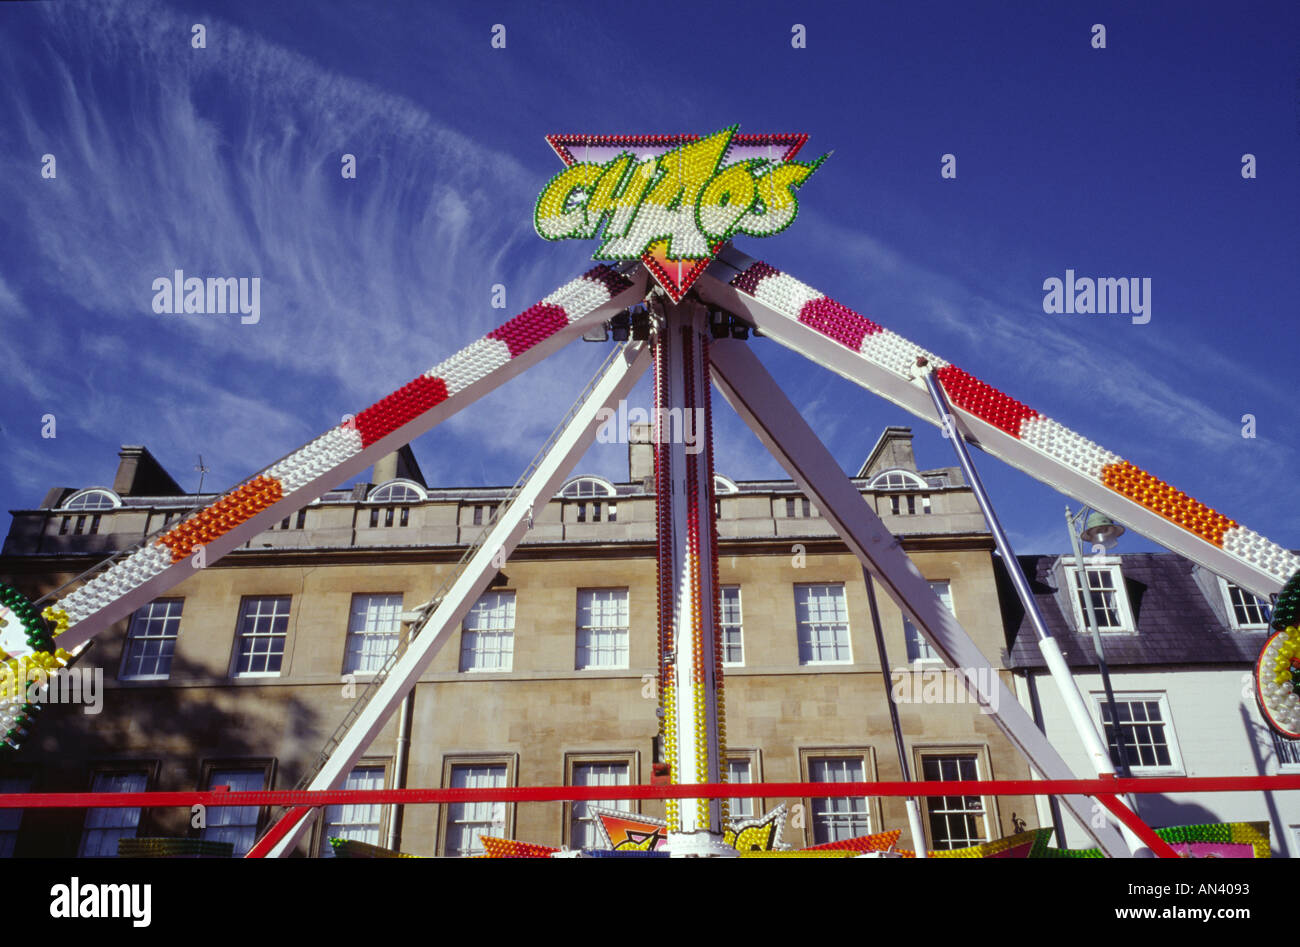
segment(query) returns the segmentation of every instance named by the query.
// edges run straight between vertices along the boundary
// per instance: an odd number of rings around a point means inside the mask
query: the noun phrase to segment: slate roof
[[[1109,667],[1147,665],[1253,665],[1269,634],[1268,630],[1246,631],[1229,627],[1223,603],[1212,604],[1195,577],[1196,564],[1172,553],[1141,553],[1119,556],[1122,574],[1138,633],[1103,633],[1104,653]],[[1090,633],[1075,631],[1064,613],[1057,591],[1056,556],[1017,556],[1049,630],[1057,640],[1070,667],[1095,667],[1097,663]],[[1038,647],[1036,635],[1017,596],[1001,558],[995,555],[993,564],[1008,642],[1003,664],[1009,668],[1043,668],[1046,664]]]

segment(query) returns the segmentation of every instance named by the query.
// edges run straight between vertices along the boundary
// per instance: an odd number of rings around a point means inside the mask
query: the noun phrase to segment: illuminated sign
[[[534,223],[538,234],[549,240],[601,238],[594,260],[642,260],[674,300],[680,299],[725,243],[737,232],[763,238],[784,230],[798,214],[796,191],[817,169],[826,156],[809,163],[792,160],[808,137],[802,134],[742,135],[733,127],[708,136],[682,135],[623,136],[551,135],[546,138],[568,167],[550,180],[536,202]]]

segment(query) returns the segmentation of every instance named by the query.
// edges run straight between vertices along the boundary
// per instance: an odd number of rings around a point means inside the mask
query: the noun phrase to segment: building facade
[[[100,791],[293,788],[403,630],[402,615],[434,597],[509,494],[506,489],[429,486],[408,449],[378,463],[370,481],[331,491],[100,635],[75,667],[102,670],[102,705],[49,705],[32,739],[0,774],[0,791]],[[651,449],[643,429],[633,434],[626,482],[576,476],[533,518],[532,529],[348,778],[348,788],[643,784],[658,756],[655,529]],[[872,630],[861,566],[791,481],[734,482],[716,479],[726,674],[729,779],[738,782],[897,780],[901,777]],[[1000,666],[1006,642],[989,532],[957,468],[917,469],[908,428],[888,428],[853,481],[994,665]],[[37,599],[213,498],[185,494],[144,448],[127,447],[111,486],[53,487],[38,508],[16,511],[0,559],[0,578]],[[572,848],[596,842],[591,813],[582,803],[486,804],[328,807],[299,855],[328,855],[328,836],[351,837],[421,855],[465,855],[480,852],[480,833]],[[0,855],[112,855],[121,836],[198,837],[229,841],[244,852],[279,811],[228,807],[210,811],[201,827],[183,809],[33,810],[0,814]],[[1027,778],[1028,766],[958,686],[938,701],[899,705],[914,778]],[[797,846],[897,828],[913,843],[900,799],[804,799],[733,800],[732,816],[759,814],[782,801],[788,806],[785,840]],[[931,799],[924,817],[927,847],[959,847],[1000,837],[1038,820],[1032,797],[966,797]],[[889,659],[898,670],[932,671],[942,664],[878,589]],[[662,817],[663,802],[645,801],[626,808]]]
[[[1132,776],[1245,776],[1300,772],[1300,743],[1277,736],[1263,721],[1253,690],[1253,665],[1269,634],[1269,604],[1202,567],[1171,553],[1088,556],[1083,565],[1116,701],[1113,713],[1106,697],[1085,612],[1084,588],[1073,556],[1019,557],[1049,628],[1060,644],[1097,727],[1105,733],[1117,768],[1120,764],[1120,734]],[[1268,821],[1274,855],[1292,857],[1300,853],[1300,802],[1291,792],[1137,794],[1138,812],[1152,827],[1246,821]],[[998,569],[1010,638],[1007,665],[1015,670],[1018,694],[1074,771],[1087,775],[1089,764],[1054,682],[1048,675],[1031,628],[999,564]],[[1065,845],[1086,848],[1091,844],[1069,812],[1064,812]],[[1043,798],[1038,816],[1046,826],[1059,817]]]

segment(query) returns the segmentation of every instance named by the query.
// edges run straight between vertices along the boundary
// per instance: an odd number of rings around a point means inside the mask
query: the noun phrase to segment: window
[[[68,534],[71,517],[66,515],[61,518],[61,522],[59,532],[60,535],[64,535]]]
[[[628,668],[629,612],[627,589],[579,589],[578,593],[577,668]]]
[[[850,646],[847,610],[843,583],[822,585],[795,585],[795,598],[800,664],[852,663]]]
[[[447,804],[445,856],[464,857],[485,853],[480,835],[499,837],[506,835],[506,804],[502,800]],[[480,763],[451,765],[450,788],[498,788],[507,786],[507,763]]]
[[[511,591],[496,591],[483,594],[466,617],[463,626],[460,671],[508,671],[512,669],[513,636],[515,621],[515,593]]]
[[[1099,632],[1132,632],[1136,630],[1131,614],[1119,564],[1097,566],[1087,565],[1086,569],[1094,616]],[[1075,593],[1074,604],[1077,627],[1084,633],[1088,633],[1087,613],[1083,589],[1079,579],[1077,567],[1066,564],[1067,575]]]
[[[326,806],[319,853],[320,857],[334,857],[334,850],[330,842],[331,838],[347,839],[380,846],[384,805],[372,803],[351,804]],[[358,766],[351,771],[341,788],[347,790],[384,789],[385,771],[383,766]]]
[[[103,489],[88,489],[75,494],[63,505],[63,509],[70,510],[90,511],[115,509],[121,506],[121,502],[113,492]]]
[[[867,799],[863,797],[834,797],[830,798],[814,798],[811,804],[814,844],[819,844],[853,838],[871,833]],[[812,758],[809,762],[810,782],[853,783],[866,781],[864,763],[861,757]]]
[[[1282,770],[1290,770],[1300,767],[1300,741],[1284,738],[1269,727],[1269,732],[1271,736],[1276,758]]]
[[[944,796],[926,798],[931,849],[946,850],[969,847],[988,841],[986,810],[981,796]],[[922,778],[928,781],[977,780],[979,776],[977,754],[953,754],[949,755],[927,755],[922,757]]]
[[[736,483],[725,477],[715,474],[713,480],[715,495],[732,494],[738,493],[739,489]]]
[[[236,676],[276,676],[280,674],[285,649],[290,605],[290,596],[277,597],[246,597],[242,599],[239,623],[238,651],[236,657]]]
[[[604,761],[600,762],[577,762],[573,764],[573,786],[597,786],[630,785],[630,761]],[[596,815],[590,811],[591,803],[576,801],[571,804],[571,819],[570,846],[575,849],[595,847],[600,844],[601,837],[595,823]],[[635,802],[628,801],[602,800],[596,805],[626,811],[637,811]]]
[[[609,501],[606,505],[606,509],[607,513],[606,517],[606,521],[610,523],[617,522],[617,504],[613,501]]]
[[[401,634],[400,618],[402,599],[401,594],[357,595],[352,598],[343,673],[372,673],[379,670],[397,645]]]
[[[893,494],[889,496],[890,504],[890,512],[894,515],[916,515],[918,508],[918,494]],[[922,514],[931,514],[930,499],[928,495],[921,495],[919,507]]]
[[[1116,707],[1120,731],[1123,735],[1125,752],[1130,769],[1135,776],[1156,773],[1181,772],[1181,762],[1173,736],[1165,695],[1161,694],[1116,695]],[[1098,706],[1113,764],[1120,765],[1116,729],[1111,716],[1110,707],[1103,695],[1093,694]]]
[[[136,837],[141,810],[137,807],[95,808],[88,809],[79,851],[79,857],[116,857],[118,839]],[[147,784],[147,774],[143,771],[97,773],[92,788],[92,792],[144,792]]]
[[[82,535],[86,524],[87,516],[83,514],[76,517],[74,529],[74,535]]]
[[[202,840],[233,843],[233,856],[242,857],[251,849],[256,840],[260,814],[258,806],[226,806],[222,807],[207,807],[207,825],[202,832]],[[207,788],[211,789],[218,786],[228,786],[230,792],[260,791],[266,789],[266,770],[262,768],[252,769],[214,769],[211,773]]]
[[[912,663],[923,662],[942,662],[941,658],[933,649],[928,641],[908,618],[904,618],[904,627],[908,661]],[[955,615],[949,581],[931,581],[930,585],[949,612]]]
[[[734,784],[749,784],[754,782],[753,773],[753,760],[744,757],[738,758],[727,758],[727,782]],[[729,803],[729,815],[731,820],[754,818],[756,811],[756,800],[752,798],[730,798]]]
[[[119,677],[123,680],[165,680],[169,677],[182,614],[183,599],[159,599],[144,606],[135,612],[128,630]]]
[[[490,523],[495,521],[497,510],[499,504],[491,503],[493,504],[478,504],[473,507],[473,517],[472,521],[473,525],[483,525],[485,521],[485,512],[486,514],[486,522]]]
[[[403,504],[420,502],[428,498],[426,491],[413,482],[398,480],[386,482],[374,488],[367,497],[367,501],[379,504]]]
[[[305,508],[298,511],[296,515],[296,519],[295,528],[300,530],[304,528],[306,519],[307,510]]]
[[[926,481],[916,474],[909,471],[895,469],[882,472],[875,476],[868,485],[869,489],[878,490],[907,490],[927,487]]]
[[[811,517],[815,512],[812,508],[809,499],[802,497],[788,497],[785,499],[786,507],[786,517],[791,518],[799,517],[806,518]]]
[[[8,858],[13,856],[19,830],[21,825],[23,810],[7,808],[0,810],[0,858]],[[31,778],[22,776],[0,776],[0,793],[30,793],[32,782]]]
[[[610,497],[617,495],[613,484],[601,478],[590,476],[582,476],[574,479],[562,487],[559,495],[567,498]]]
[[[740,586],[722,586],[721,591],[721,623],[719,631],[721,638],[724,665],[741,666],[744,662],[742,614]]]
[[[1271,620],[1271,609],[1269,603],[1240,587],[1220,578],[1220,585],[1227,606],[1230,622],[1234,628],[1245,630],[1266,630]]]

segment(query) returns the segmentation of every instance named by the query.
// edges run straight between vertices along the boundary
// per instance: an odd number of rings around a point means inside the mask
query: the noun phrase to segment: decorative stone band
[[[754,262],[731,280],[732,287],[773,309],[777,309],[905,380],[912,377],[918,357],[924,357],[934,368],[952,404],[1114,492],[1123,495],[1174,524],[1284,582],[1300,565],[1300,557],[1241,525],[1006,394],[764,262]]]
[[[58,602],[69,624],[73,626],[256,515],[286,500],[309,501],[315,497],[295,497],[296,493],[398,429],[606,303],[634,284],[629,278],[602,263],[433,368],[357,414],[355,418],[326,433],[192,515],[156,541],[111,566]]]

